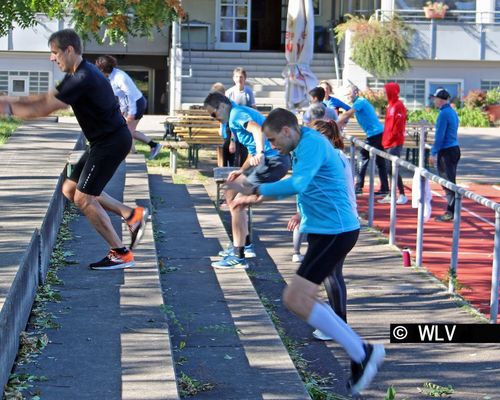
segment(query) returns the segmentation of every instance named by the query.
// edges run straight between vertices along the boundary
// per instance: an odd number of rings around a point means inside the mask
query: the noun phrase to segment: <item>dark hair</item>
[[[325,96],[325,90],[321,87],[316,87],[309,91],[309,95],[316,98],[321,102],[324,100]]]
[[[110,74],[113,70],[113,69],[117,67],[117,62],[116,58],[110,55],[103,55],[105,56],[100,56],[96,59],[95,64],[101,72],[108,74]]]
[[[231,101],[223,94],[219,92],[210,92],[204,101],[204,107],[210,106],[215,109],[218,108],[221,103],[225,103],[226,104],[231,105]]]
[[[241,73],[245,78],[245,79],[247,78],[247,74],[245,69],[242,67],[236,67],[233,71],[233,76],[236,73]]]
[[[280,132],[283,127],[287,126],[300,132],[300,129],[297,118],[293,113],[285,109],[281,108],[276,108],[269,113],[262,126],[262,130],[268,129],[273,132]]]
[[[344,143],[340,133],[340,131],[336,122],[332,120],[330,121],[318,120],[312,121],[311,128],[312,128],[318,131],[326,137],[332,144],[336,149],[344,150]]]
[[[311,106],[309,110],[310,111],[311,119],[313,120],[318,119],[322,120],[325,116],[326,111],[326,107],[321,103],[316,103]]]
[[[48,40],[48,44],[54,43],[58,48],[64,51],[70,46],[72,46],[76,54],[82,55],[82,45],[81,40],[78,34],[72,29],[64,29],[56,32],[52,33]]]

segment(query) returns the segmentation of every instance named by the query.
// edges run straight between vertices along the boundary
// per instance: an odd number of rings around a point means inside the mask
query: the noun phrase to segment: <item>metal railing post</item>
[[[450,262],[449,279],[448,289],[449,293],[454,293],[456,288],[455,286],[457,274],[458,257],[459,245],[460,231],[461,217],[462,201],[462,197],[459,193],[455,192],[455,199],[454,220],[452,241],[451,258]]]
[[[389,241],[389,244],[395,245],[396,241],[396,226],[397,220],[396,209],[397,191],[397,187],[398,175],[399,167],[396,161],[391,161],[392,165],[391,192],[390,215]]]
[[[491,291],[490,296],[490,323],[497,323],[498,312],[499,290],[500,268],[500,211],[496,209],[495,216],[495,225],[494,248],[493,259]]]
[[[356,176],[356,147],[353,140],[351,140],[350,143],[351,143],[350,148],[350,157],[351,169],[352,177],[355,178]]]
[[[368,213],[368,226],[373,228],[374,210],[374,185],[376,160],[376,156],[372,149],[370,149],[369,154],[369,190]]]
[[[416,266],[422,266],[423,250],[424,221],[424,219],[426,191],[425,178],[422,176],[420,176],[420,197],[418,205],[417,230],[416,245]],[[421,122],[419,132],[419,168],[423,169],[425,165],[425,126]]]

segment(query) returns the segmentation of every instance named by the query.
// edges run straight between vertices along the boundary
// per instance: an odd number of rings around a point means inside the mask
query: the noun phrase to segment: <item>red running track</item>
[[[457,272],[459,293],[478,309],[489,317],[492,266],[493,258],[494,232],[495,215],[494,211],[469,199],[463,199]],[[431,181],[431,189],[433,193],[431,219],[424,224],[423,266],[440,280],[447,280],[450,263],[451,253],[453,222],[434,222],[435,217],[443,214],[446,209],[446,202],[442,188]],[[415,252],[417,220],[417,208],[413,209],[411,205],[411,188],[406,187],[406,196],[410,199],[406,205],[397,205],[396,242],[399,248],[410,247],[413,256]],[[389,222],[390,204],[381,204],[376,201],[381,197],[375,197],[374,226],[387,235],[389,234]],[[462,187],[500,203],[500,191],[491,185],[467,184]],[[358,197],[358,210],[362,216],[367,217],[368,196],[365,190],[364,195]]]

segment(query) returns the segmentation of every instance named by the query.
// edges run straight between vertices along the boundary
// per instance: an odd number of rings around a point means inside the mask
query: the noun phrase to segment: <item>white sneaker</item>
[[[330,337],[321,331],[322,330],[316,329],[312,334],[314,338],[319,339],[317,340],[328,341],[332,340],[334,339]]]
[[[392,202],[391,201],[391,197],[389,193],[388,195],[387,195],[383,198],[379,200],[378,199],[378,203],[384,204]]]
[[[292,258],[292,262],[299,263],[303,261],[304,257],[303,255],[299,254],[293,254]]]
[[[404,204],[408,203],[408,198],[404,195],[400,194],[402,195],[399,195],[397,199],[396,204],[404,205]]]

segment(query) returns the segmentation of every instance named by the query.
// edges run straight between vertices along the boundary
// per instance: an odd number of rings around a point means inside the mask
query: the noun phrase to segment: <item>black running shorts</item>
[[[140,120],[143,116],[147,109],[147,101],[143,95],[141,98],[136,101],[136,113],[134,117],[135,120]]]
[[[359,234],[359,229],[334,235],[313,234],[307,233],[308,243],[308,248],[304,258],[297,272],[298,275],[310,281],[319,285],[325,280],[327,276],[331,275],[338,262],[347,256],[357,241]]]
[[[255,186],[265,183],[269,183],[278,181],[286,175],[291,166],[290,155],[281,155],[281,154],[273,157],[265,158],[265,162],[254,167],[251,167],[244,171],[244,174],[250,183]]]
[[[126,158],[130,150],[132,142],[132,137],[126,125],[118,131],[94,142],[90,144],[79,161],[74,168],[69,179],[77,183],[77,189],[81,192],[90,195],[99,196],[108,182],[112,177],[122,161]]]

